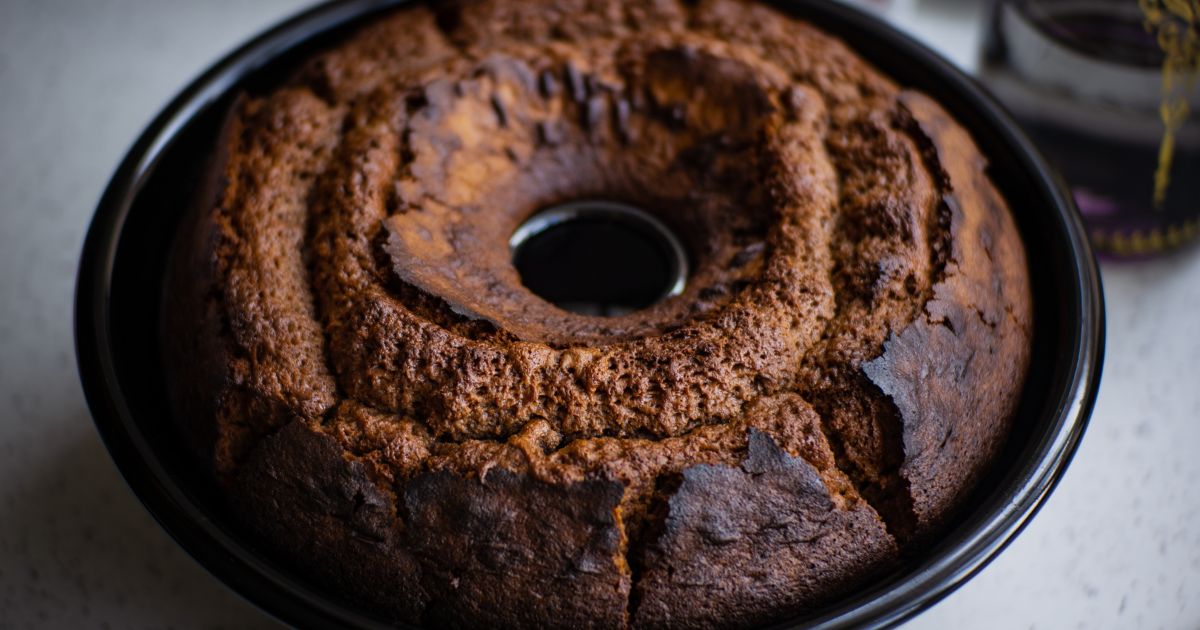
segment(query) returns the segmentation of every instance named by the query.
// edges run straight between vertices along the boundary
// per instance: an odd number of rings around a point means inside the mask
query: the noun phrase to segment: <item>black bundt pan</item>
[[[75,327],[80,374],[97,427],[125,479],[160,524],[201,564],[241,595],[285,623],[305,627],[382,626],[383,621],[352,607],[277,561],[233,525],[213,488],[188,462],[170,420],[158,350],[157,330],[167,249],[216,132],[219,117],[237,90],[266,88],[298,60],[378,12],[404,4],[403,0],[351,0],[320,5],[274,28],[229,55],[191,84],[157,116],[121,163],[98,206],[85,243],[77,280]],[[973,576],[1024,527],[1060,479],[1082,435],[1094,403],[1101,371],[1104,337],[1102,291],[1094,259],[1077,212],[1067,192],[1010,117],[980,87],[938,55],[876,19],[829,1],[780,2],[781,7],[837,35],[887,74],[936,98],[970,130],[990,161],[992,177],[1010,203],[1026,247],[1033,282],[1036,327],[1032,363],[1013,432],[1001,461],[970,499],[964,514],[935,546],[911,558],[899,570],[826,607],[788,621],[784,626],[847,627],[894,625],[931,606]]]

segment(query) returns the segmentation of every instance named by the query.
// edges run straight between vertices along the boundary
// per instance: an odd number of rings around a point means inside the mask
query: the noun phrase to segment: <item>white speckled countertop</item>
[[[307,4],[304,0],[208,0],[0,0],[0,405],[0,628],[273,628],[275,624],[208,575],[160,530],[123,483],[93,428],[76,375],[71,326],[75,264],[94,205],[122,154],[156,111],[193,76],[244,39]],[[1200,628],[1200,332],[1200,247],[1166,260],[1103,269],[1108,311],[1108,350],[1103,384],[1091,427],[1061,485],[1026,531],[974,580],[910,624],[912,628]],[[909,0],[898,3],[900,23],[944,48],[957,61],[969,65],[976,36],[967,25],[973,10],[949,1]]]

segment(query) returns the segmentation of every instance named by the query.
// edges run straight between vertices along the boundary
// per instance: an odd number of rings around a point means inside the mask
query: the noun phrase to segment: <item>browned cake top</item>
[[[817,472],[834,509],[876,511],[901,542],[938,522],[998,447],[1025,371],[1031,316],[1023,254],[1003,201],[984,176],[985,163],[966,134],[935,103],[884,78],[835,39],[756,4],[510,0],[398,11],[307,63],[285,86],[240,102],[225,136],[224,186],[211,221],[203,308],[219,313],[227,361],[216,410],[215,462],[220,473],[231,476],[260,439],[297,417],[336,441],[376,484],[400,492],[407,481],[435,470],[482,477],[493,467],[556,483],[601,479],[621,482],[622,552],[655,517],[656,497],[696,482],[700,464],[746,465],[752,435],[760,434]],[[681,235],[693,262],[685,292],[627,316],[599,317],[565,312],[527,291],[512,264],[507,239],[524,219],[545,206],[580,198],[608,198],[647,208]]]

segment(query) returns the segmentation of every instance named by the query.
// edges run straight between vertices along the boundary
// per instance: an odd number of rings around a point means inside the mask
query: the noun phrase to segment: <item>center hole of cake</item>
[[[688,273],[687,256],[678,238],[666,225],[645,211],[623,203],[595,200],[584,200],[561,204],[542,210],[524,222],[512,235],[509,242],[513,261],[523,283],[531,292],[565,310],[586,315],[619,316],[642,309],[683,292]]]

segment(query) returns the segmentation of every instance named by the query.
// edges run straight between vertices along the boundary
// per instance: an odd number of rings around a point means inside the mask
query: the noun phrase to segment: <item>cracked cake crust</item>
[[[738,627],[774,621],[812,609],[885,570],[942,528],[1003,444],[1029,360],[1032,314],[1024,252],[1004,201],[986,177],[986,162],[967,133],[930,98],[895,85],[820,30],[755,3],[496,0],[396,10],[312,59],[275,90],[238,99],[222,128],[205,182],[179,232],[168,274],[165,356],[175,415],[193,449],[214,474],[241,520],[294,567],[356,604],[398,622],[439,626]],[[599,195],[650,210],[679,234],[694,260],[686,292],[633,314],[605,319],[564,312],[527,292],[508,259],[507,237],[533,211],[562,201]]]

